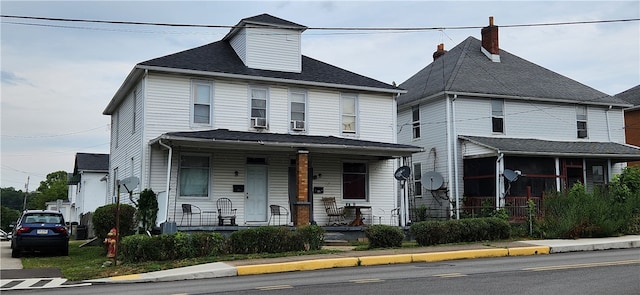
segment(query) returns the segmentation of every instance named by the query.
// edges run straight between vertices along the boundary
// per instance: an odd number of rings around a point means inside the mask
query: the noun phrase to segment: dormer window
[[[576,110],[577,132],[577,138],[586,138],[588,134],[587,129],[587,107],[585,106],[576,106]]]
[[[495,133],[504,133],[504,100],[502,99],[492,99],[491,101],[492,119],[492,132]]]

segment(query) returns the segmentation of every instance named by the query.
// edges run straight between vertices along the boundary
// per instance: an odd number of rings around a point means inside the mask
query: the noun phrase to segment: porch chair
[[[200,221],[199,225],[202,225],[202,212],[201,210],[198,206],[186,203],[181,204],[182,210],[182,216],[180,222],[181,227],[183,224],[183,220],[186,216],[187,217],[188,225],[191,226],[192,220],[193,215],[199,215]]]
[[[346,224],[345,213],[344,207],[337,207],[335,197],[323,197],[322,200],[326,213],[329,218],[327,225],[342,225]],[[337,220],[337,222],[331,223],[332,219]]]
[[[282,225],[281,222],[281,217],[285,215],[285,224],[283,225],[288,225],[289,221],[289,214],[288,210],[284,207],[277,205],[269,205],[271,214],[267,225],[271,225],[272,220],[274,221],[274,225],[276,225],[275,222],[274,217],[277,216],[277,225]]]
[[[218,214],[218,225],[223,227],[225,219],[230,221],[230,225],[235,226],[236,224],[236,213],[237,209],[233,208],[232,201],[228,198],[219,198],[216,202]]]
[[[389,225],[395,226],[399,226],[400,224],[399,220],[400,212],[400,207],[396,207],[390,211],[390,220]]]

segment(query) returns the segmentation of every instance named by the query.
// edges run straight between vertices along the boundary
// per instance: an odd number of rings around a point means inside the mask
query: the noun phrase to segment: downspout
[[[459,183],[459,177],[458,154],[458,143],[457,136],[456,119],[455,102],[457,98],[457,94],[455,94],[453,98],[451,103],[452,121],[453,145],[453,149],[455,153],[453,158],[454,164],[453,168],[454,170],[454,192],[456,204],[456,219],[460,219],[460,206]]]
[[[453,153],[451,127],[452,124],[451,119],[451,105],[450,98],[448,94],[446,94],[446,127],[447,149],[447,167],[448,165],[447,174],[447,178],[450,186],[452,182],[453,177],[452,166],[453,168],[452,157],[452,153]],[[451,203],[449,203],[449,213],[453,208]],[[449,218],[452,215],[450,213]]]
[[[498,209],[502,207],[501,202],[501,198],[500,198],[503,188],[503,186],[501,186],[501,179],[500,175],[501,167],[501,163],[504,156],[504,154],[498,150],[498,157],[496,161],[496,183],[495,181],[496,187],[496,209]]]
[[[169,212],[169,206],[170,192],[169,194],[170,186],[171,173],[172,153],[173,155],[172,147],[167,145],[162,142],[162,139],[159,139],[158,142],[160,145],[168,149],[168,158],[167,167],[166,188],[165,187],[166,194],[166,203],[167,205],[166,214],[168,220]],[[176,203],[175,201],[174,204],[174,212],[173,219],[171,220],[175,221]]]

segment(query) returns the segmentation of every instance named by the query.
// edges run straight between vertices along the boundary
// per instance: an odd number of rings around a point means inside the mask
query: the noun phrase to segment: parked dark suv
[[[22,251],[54,251],[62,255],[67,256],[69,247],[69,235],[63,215],[59,211],[39,210],[28,210],[23,212],[13,229],[13,233],[11,241],[12,257],[16,258],[20,256]]]

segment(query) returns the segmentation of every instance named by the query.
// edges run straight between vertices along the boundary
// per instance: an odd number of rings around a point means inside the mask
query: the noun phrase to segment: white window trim
[[[585,106],[580,105],[576,106],[576,137],[579,139],[584,139],[588,138],[589,134],[588,121],[588,107],[586,106]],[[577,129],[577,123],[579,122],[584,122],[585,126],[584,132],[586,133],[584,137],[582,137],[578,136],[580,131],[581,130]],[[584,119],[578,118],[578,108],[582,108],[584,111]]]
[[[178,199],[187,200],[195,200],[193,201],[202,200],[212,200],[213,174],[213,155],[206,153],[186,153],[180,153],[178,160],[178,170],[176,182],[176,194]],[[207,197],[203,197],[183,196],[181,195],[180,182],[180,175],[182,167],[180,163],[183,156],[191,156],[208,157],[209,161],[209,167],[208,171],[209,173],[208,182]]]
[[[308,91],[301,89],[291,89],[289,92],[289,121],[288,128],[291,132],[300,133],[306,133],[308,130],[308,116],[309,107]],[[299,94],[304,95],[304,128],[301,130],[294,130],[292,125],[293,120],[291,117],[291,113],[293,112],[292,107],[293,100],[292,97],[293,94]]]
[[[209,80],[199,80],[194,79],[191,80],[190,97],[190,115],[189,122],[192,127],[209,127],[213,126],[214,116],[213,118],[214,110],[214,92],[215,94],[214,86],[214,82]],[[195,97],[197,85],[206,85],[210,87],[209,116],[209,123],[195,123],[195,111],[196,97]]]
[[[248,124],[250,129],[255,130],[269,129],[270,99],[270,90],[268,86],[256,85],[250,85],[248,92],[248,116],[249,120]],[[266,102],[265,107],[265,128],[254,128],[252,125],[252,108],[253,110],[252,102],[253,98],[252,97],[253,90],[261,90],[265,91],[265,98]]]
[[[506,134],[505,111],[505,100],[503,99],[499,99],[493,98],[490,100],[491,126],[491,132],[494,134]],[[499,132],[493,131],[493,119],[496,118],[501,118],[502,120],[502,132]],[[502,102],[501,107],[502,105],[501,114],[502,115],[494,115],[493,112],[493,102],[494,100],[498,101],[498,100]]]
[[[412,120],[411,127],[411,133],[412,139],[416,140],[421,138],[421,130],[422,132],[421,125],[421,119],[420,108],[419,106],[415,106],[411,108],[411,122]],[[417,124],[417,128],[420,132],[419,136],[415,137],[416,122]],[[417,122],[414,118],[414,113],[417,109],[418,117]]]
[[[359,98],[357,94],[351,93],[341,93],[340,98],[340,124],[339,126],[341,134],[347,136],[357,136],[359,133]],[[345,131],[343,127],[343,116],[345,115],[343,111],[343,99],[346,97],[350,97],[354,98],[354,115],[353,113],[355,126],[353,133],[352,131]]]

